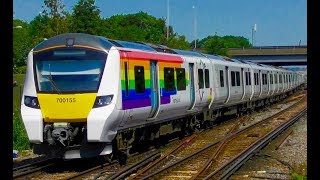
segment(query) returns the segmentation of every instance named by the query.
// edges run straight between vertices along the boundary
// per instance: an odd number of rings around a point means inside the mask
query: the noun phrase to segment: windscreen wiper
[[[61,92],[58,88],[53,79],[51,74],[50,63],[49,66],[49,78],[51,85],[55,90],[56,92],[57,90],[58,94],[61,94]]]

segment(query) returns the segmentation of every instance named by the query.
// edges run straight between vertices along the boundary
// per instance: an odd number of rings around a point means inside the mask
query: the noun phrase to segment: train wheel
[[[104,162],[106,162],[111,163],[113,158],[113,154],[107,154],[109,155],[104,155],[103,158]]]
[[[120,165],[125,165],[127,161],[127,154],[123,152],[118,152],[118,160]]]

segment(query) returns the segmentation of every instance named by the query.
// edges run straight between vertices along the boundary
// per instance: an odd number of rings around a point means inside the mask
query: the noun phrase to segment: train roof
[[[200,53],[194,51],[190,51],[175,49],[171,49],[174,51],[178,54],[181,55],[190,56],[203,57],[201,58],[206,57]]]
[[[61,34],[53,37],[37,45],[33,50],[38,51],[53,47],[83,46],[88,46],[103,50],[109,50],[113,46],[127,48],[135,49],[152,52],[159,52],[163,53],[176,54],[186,56],[201,57],[201,58],[205,57],[211,60],[216,60],[226,62],[230,62],[239,64],[257,66],[255,67],[273,68],[278,69],[284,71],[290,71],[290,70],[280,67],[273,66],[256,63],[249,61],[240,60],[214,54],[198,53],[200,52],[175,49],[168,48],[167,46],[143,42],[133,42],[125,41],[110,39],[100,36],[91,35],[82,33],[64,33],[66,34]]]
[[[135,49],[144,50],[154,52],[155,52],[157,51],[153,48],[144,44],[132,42],[117,40],[115,40],[107,39],[111,42],[118,47],[130,48]]]
[[[55,47],[82,46],[88,46],[103,50],[110,49],[113,45],[112,43],[105,38],[100,36],[96,36],[82,33],[67,33],[65,34],[61,34],[53,37],[46,40],[34,47],[34,51],[44,50],[45,49]]]

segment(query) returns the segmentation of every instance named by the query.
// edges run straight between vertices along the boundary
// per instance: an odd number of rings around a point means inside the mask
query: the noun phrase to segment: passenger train
[[[28,55],[26,75],[21,103],[21,115],[30,141],[33,145],[34,153],[67,159],[94,157],[100,155],[106,156],[116,154],[124,159],[129,150],[138,146],[143,142],[159,142],[163,136],[175,134],[181,136],[212,124],[218,117],[230,114],[241,114],[281,99],[299,88],[304,82],[303,75],[283,68],[247,62],[220,56],[168,48],[164,46],[138,42],[130,42],[108,39],[104,37],[78,33],[69,33],[56,36],[44,41],[32,49]]]

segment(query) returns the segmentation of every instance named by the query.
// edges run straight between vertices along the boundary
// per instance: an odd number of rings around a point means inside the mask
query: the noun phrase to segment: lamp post
[[[254,46],[254,34],[257,30],[257,26],[255,23],[252,27],[252,46]]]
[[[167,42],[168,44],[169,36],[169,0],[167,0]]]
[[[196,9],[194,4],[192,7],[194,10],[194,39],[195,37],[194,44],[194,50],[196,50],[197,42],[196,43],[197,39],[196,26]]]

